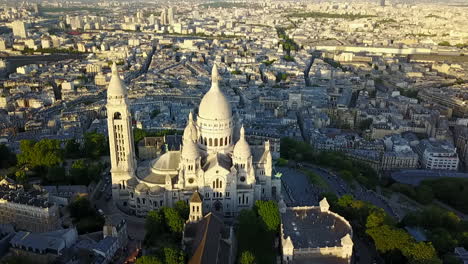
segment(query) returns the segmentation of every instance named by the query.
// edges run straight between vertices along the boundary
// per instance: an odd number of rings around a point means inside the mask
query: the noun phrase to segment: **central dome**
[[[212,68],[212,84],[210,90],[206,93],[202,99],[199,107],[199,111],[198,115],[202,118],[208,120],[223,120],[230,119],[232,115],[231,107],[227,99],[219,87],[219,76],[216,64]]]

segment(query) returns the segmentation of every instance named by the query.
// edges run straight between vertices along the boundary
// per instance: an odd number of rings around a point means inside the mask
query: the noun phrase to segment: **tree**
[[[133,131],[134,140],[135,144],[136,144],[145,137],[146,137],[147,134],[145,130],[137,128],[136,127]]]
[[[74,139],[69,139],[71,140],[67,140],[65,146],[65,156],[68,158],[77,158],[81,156],[80,144]]]
[[[15,172],[16,181],[20,183],[26,183],[28,178],[25,171],[23,170],[19,170]]]
[[[92,206],[88,198],[84,197],[79,197],[73,202],[68,205],[69,213],[70,211],[70,216],[73,218],[82,218],[87,216],[91,216],[95,214],[95,210]]]
[[[411,238],[409,234],[403,230],[394,228],[388,225],[384,225],[376,228],[367,229],[366,232],[373,240],[375,244],[377,250],[382,253],[386,253],[394,250],[398,250],[401,248],[406,248],[411,242]]]
[[[73,218],[73,222],[76,226],[79,234],[94,232],[101,230],[104,224],[105,220],[102,216],[98,214],[97,209],[93,208],[90,202],[87,197],[82,196],[78,198],[73,202],[68,205],[68,209],[72,218]]]
[[[184,223],[185,222],[177,211],[173,208],[169,208],[165,207],[163,210],[166,223],[172,233],[180,233],[183,231]]]
[[[278,206],[276,202],[269,200],[271,201],[265,201],[259,200],[255,202],[255,207],[260,218],[265,226],[267,231],[272,232],[276,232],[279,230],[279,226],[281,221]]]
[[[164,264],[163,262],[156,257],[154,256],[142,256],[136,260],[136,264]]]
[[[183,251],[181,250],[169,247],[165,247],[163,250],[166,264],[185,264],[185,255]]]
[[[403,255],[408,258],[410,264],[442,264],[442,260],[438,259],[435,249],[430,243],[420,242],[418,243],[411,243],[408,247],[403,247],[401,251],[402,251]]]
[[[27,165],[33,167],[44,167],[48,168],[59,165],[63,162],[63,155],[62,150],[60,147],[60,142],[57,140],[47,139],[43,139],[37,142],[29,140],[24,140],[20,141],[20,149],[21,153],[17,155],[19,165]]]
[[[84,138],[84,153],[85,153],[87,157],[96,159],[103,155],[108,154],[109,150],[106,138],[103,134],[98,133],[94,132],[89,132],[91,133],[85,133]]]
[[[443,41],[437,44],[440,46],[451,46],[450,42],[446,41]]]
[[[176,202],[174,206],[174,209],[178,212],[182,219],[188,219],[190,211],[189,208],[189,204],[188,206],[187,202],[181,200],[177,202]]]
[[[162,210],[151,210],[153,211],[149,211],[145,220],[145,228],[149,237],[155,237],[165,232],[165,223],[164,214]]]
[[[379,208],[379,209],[372,211],[367,218],[366,228],[368,229],[377,228],[383,225],[391,225],[392,221],[389,217],[385,212],[384,210]]]
[[[16,157],[5,144],[0,144],[0,169],[4,168],[8,168],[15,165],[17,161],[16,162]]]
[[[52,183],[61,183],[65,181],[66,179],[66,175],[65,168],[63,167],[52,167],[48,169],[46,177],[47,181],[51,182]]]
[[[255,264],[255,256],[249,251],[245,251],[243,252],[242,253],[239,262],[239,264]]]
[[[70,175],[73,181],[73,183],[78,184],[82,184],[87,185],[88,181],[88,168],[83,158],[79,160],[76,160],[72,165],[70,171]]]
[[[359,123],[359,129],[361,130],[365,130],[369,129],[373,121],[372,117],[367,119],[363,120]]]

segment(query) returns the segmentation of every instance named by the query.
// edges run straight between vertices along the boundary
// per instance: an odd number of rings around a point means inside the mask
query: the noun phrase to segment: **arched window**
[[[219,188],[222,188],[222,181],[219,181]]]
[[[121,114],[119,112],[115,112],[114,115],[114,120],[121,120]]]
[[[217,188],[216,187],[216,184],[215,186],[216,182],[214,180],[213,182],[213,189]]]
[[[203,141],[203,143],[206,147],[207,143],[207,138],[205,137]]]
[[[225,137],[225,145],[228,145],[228,139],[229,138]]]
[[[209,146],[212,146],[212,138],[209,138]]]
[[[218,138],[215,138],[214,141],[214,146],[217,147],[218,145]]]
[[[223,139],[221,137],[219,140],[220,144],[218,145],[223,146]]]
[[[137,197],[137,203],[140,203],[140,198]]]

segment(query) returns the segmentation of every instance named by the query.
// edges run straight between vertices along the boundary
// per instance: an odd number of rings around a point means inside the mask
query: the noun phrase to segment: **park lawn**
[[[310,183],[319,187],[327,191],[329,191],[330,190],[330,186],[328,184],[322,177],[311,171],[306,169],[300,169],[300,171],[306,175],[309,180]]]

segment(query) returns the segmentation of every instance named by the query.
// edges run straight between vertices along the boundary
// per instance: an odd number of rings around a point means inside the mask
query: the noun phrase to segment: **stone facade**
[[[184,131],[182,149],[178,151],[168,151],[157,158],[140,164],[136,167],[130,116],[126,89],[121,82],[114,65],[114,72],[108,90],[108,120],[111,155],[113,198],[120,207],[140,216],[146,215],[148,211],[165,206],[172,206],[179,200],[188,201],[194,192],[198,191],[203,197],[203,211],[216,213],[228,217],[234,216],[243,209],[251,208],[257,200],[275,199],[279,196],[281,188],[280,180],[272,176],[272,156],[269,140],[260,146],[251,147],[246,141],[244,128],[240,129],[240,140],[234,142],[236,124],[233,120],[231,106],[219,86],[219,76],[215,65],[213,68],[211,88],[204,96],[200,104],[196,121],[190,112],[188,124]]]
[[[16,229],[34,232],[47,232],[60,228],[60,219],[59,210],[56,204],[50,203],[47,198],[43,198],[44,193],[38,193],[26,192],[21,185],[6,185],[2,184],[0,187],[0,223],[9,224],[13,224]]]

